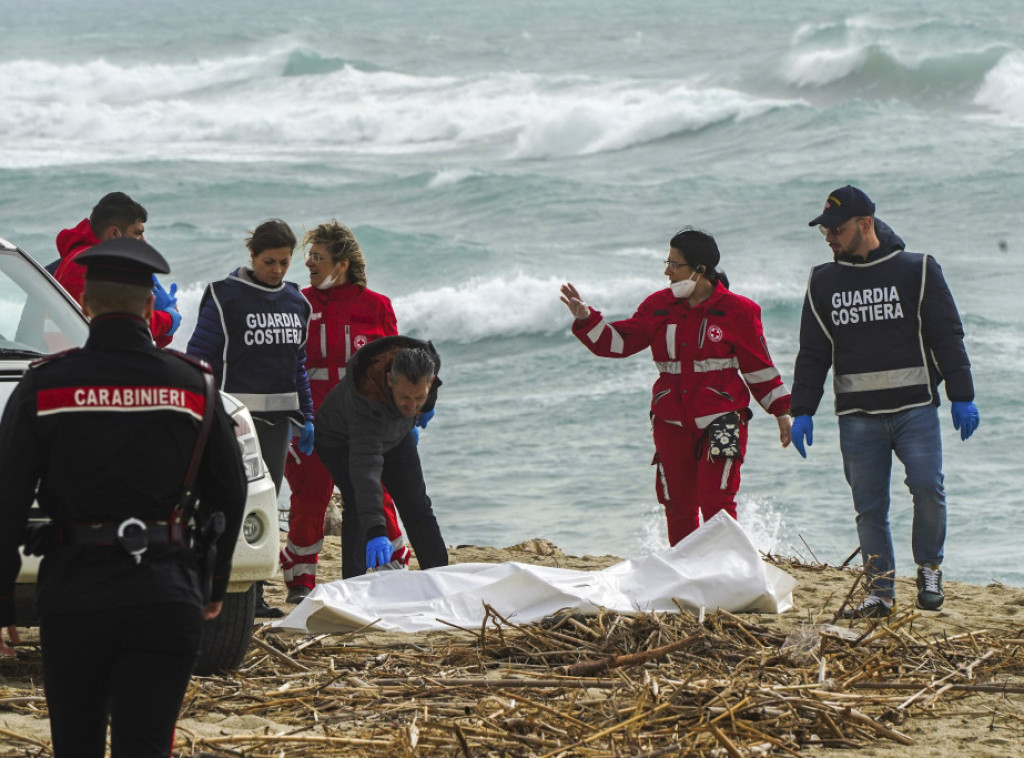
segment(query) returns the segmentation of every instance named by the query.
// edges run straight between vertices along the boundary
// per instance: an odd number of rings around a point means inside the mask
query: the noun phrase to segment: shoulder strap
[[[207,440],[211,433],[216,406],[216,398],[213,375],[208,371],[203,371],[202,375],[204,384],[204,412],[193,451],[186,474],[181,497],[171,519],[172,527],[180,528],[187,523],[195,503],[195,494],[194,487]]]

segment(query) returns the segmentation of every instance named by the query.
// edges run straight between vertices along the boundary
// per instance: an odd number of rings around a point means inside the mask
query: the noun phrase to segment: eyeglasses
[[[674,271],[680,268],[685,267],[689,267],[689,264],[685,262],[680,262],[672,260],[665,260],[664,265]]]
[[[330,258],[322,255],[318,253],[310,253],[306,255],[306,261],[311,261],[318,264],[324,261],[330,260]]]
[[[843,232],[843,228],[851,221],[856,221],[860,218],[851,218],[839,225],[833,226],[819,225],[818,229],[822,235],[827,237],[830,233],[834,236],[840,236]]]

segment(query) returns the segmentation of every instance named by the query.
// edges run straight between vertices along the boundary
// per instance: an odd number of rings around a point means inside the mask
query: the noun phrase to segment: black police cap
[[[74,258],[75,262],[85,266],[87,279],[110,281],[143,286],[151,286],[153,274],[165,274],[170,272],[170,266],[161,254],[146,242],[132,237],[116,237],[99,243]]]

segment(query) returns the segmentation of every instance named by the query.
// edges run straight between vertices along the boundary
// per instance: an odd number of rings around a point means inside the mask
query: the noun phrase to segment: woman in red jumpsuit
[[[363,345],[380,337],[398,334],[396,318],[389,298],[367,288],[364,256],[353,234],[347,227],[332,220],[306,233],[303,242],[309,246],[306,262],[311,285],[301,291],[313,306],[306,349],[306,366],[315,412],[327,394],[341,379],[350,356]],[[309,455],[293,450],[284,471],[292,492],[289,531],[280,559],[288,591],[288,603],[298,603],[315,587],[318,558],[323,543],[325,515],[334,487],[330,474],[315,453]],[[388,531],[394,550],[391,566],[399,569],[408,563],[411,551],[406,547],[391,498],[385,493],[385,513]]]
[[[655,447],[656,495],[665,508],[670,544],[675,544],[699,527],[701,514],[705,520],[723,509],[735,519],[741,465],[746,449],[751,392],[763,409],[777,418],[782,446],[790,444],[789,394],[769,354],[764,337],[759,305],[728,290],[725,274],[716,270],[721,256],[713,236],[688,227],[672,237],[665,272],[671,286],[649,296],[630,319],[607,323],[598,310],[588,307],[572,283],[563,285],[561,298],[576,319],[571,330],[596,355],[620,359],[649,347],[660,374],[653,388],[651,411]]]

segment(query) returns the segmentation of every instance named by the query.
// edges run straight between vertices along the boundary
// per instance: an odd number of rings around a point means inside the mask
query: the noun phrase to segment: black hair
[[[115,226],[123,233],[131,226],[137,222],[145,223],[149,217],[145,208],[123,192],[111,192],[106,195],[93,207],[89,220],[94,233],[99,236],[111,226]]]
[[[426,377],[432,377],[436,375],[437,367],[433,357],[425,348],[403,348],[398,351],[393,360],[390,370],[392,375],[399,374],[412,383],[417,383]]]
[[[287,247],[293,251],[298,241],[291,229],[285,221],[277,218],[272,218],[260,224],[245,241],[247,247],[253,255],[258,255],[266,250]]]
[[[675,234],[670,241],[670,247],[678,251],[692,268],[699,271],[713,284],[720,282],[728,289],[729,281],[725,273],[717,268],[720,261],[721,255],[714,237],[710,233],[688,225]]]

